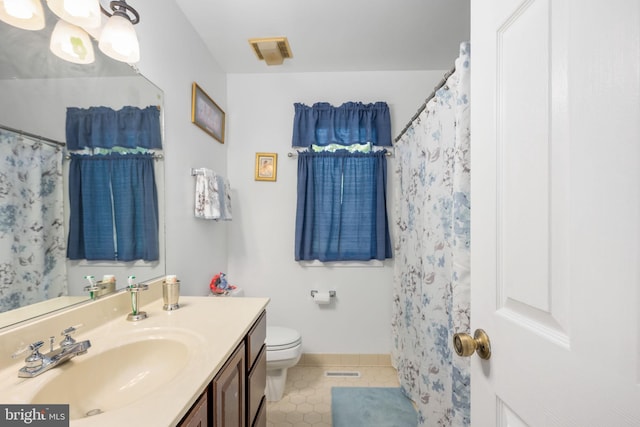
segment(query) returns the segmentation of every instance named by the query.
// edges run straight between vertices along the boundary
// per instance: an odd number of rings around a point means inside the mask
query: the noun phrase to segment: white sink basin
[[[34,395],[31,404],[69,404],[71,420],[97,415],[129,405],[146,396],[150,393],[164,386],[170,386],[171,381],[188,365],[190,354],[188,345],[181,341],[169,338],[152,338],[129,343],[92,355],[90,348],[89,353],[76,357],[62,366],[55,368],[59,373],[49,381]]]

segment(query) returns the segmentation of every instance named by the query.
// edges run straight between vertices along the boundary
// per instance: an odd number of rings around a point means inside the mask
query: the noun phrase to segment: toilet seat
[[[267,326],[266,343],[267,351],[274,351],[290,349],[299,346],[301,343],[301,337],[298,331],[289,328],[274,326]]]

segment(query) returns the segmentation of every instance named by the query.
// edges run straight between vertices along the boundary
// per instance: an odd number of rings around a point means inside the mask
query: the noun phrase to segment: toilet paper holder
[[[334,290],[330,290],[329,292],[329,296],[331,297],[335,297],[336,295],[336,291]],[[316,290],[311,290],[311,292],[310,293],[312,298],[320,291]]]

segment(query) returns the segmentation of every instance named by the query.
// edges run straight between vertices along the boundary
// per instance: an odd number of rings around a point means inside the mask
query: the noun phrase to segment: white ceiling
[[[227,73],[305,72],[408,70],[443,70],[452,68],[461,42],[469,40],[470,0],[176,0],[186,17],[190,21],[222,68]],[[294,57],[278,66],[269,66],[258,60],[248,42],[249,38],[287,36]]]

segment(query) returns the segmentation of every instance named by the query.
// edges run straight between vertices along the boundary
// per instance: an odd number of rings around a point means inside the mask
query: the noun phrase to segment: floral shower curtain
[[[0,312],[67,294],[63,199],[62,149],[0,128]]]
[[[394,171],[396,200],[394,298],[392,317],[393,357],[403,391],[417,404],[419,424],[425,426],[468,426],[470,422],[470,388],[469,359],[457,357],[451,345],[454,332],[469,332],[470,242],[469,69],[469,43],[462,43],[455,71],[395,146],[396,167]]]

